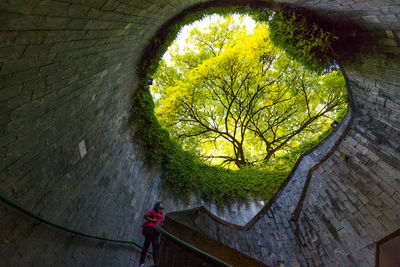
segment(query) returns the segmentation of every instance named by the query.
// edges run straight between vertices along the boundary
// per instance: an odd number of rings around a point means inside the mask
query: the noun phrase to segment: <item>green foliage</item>
[[[344,161],[347,163],[349,160],[349,155],[341,151],[340,152],[339,156],[343,158],[343,162]]]
[[[316,140],[303,144],[296,149],[282,157],[273,158],[274,168],[271,164],[251,168],[247,167],[237,170],[231,170],[220,167],[206,165],[193,153],[183,150],[181,145],[172,139],[168,131],[161,126],[154,113],[154,103],[148,86],[145,81],[153,76],[159,66],[161,58],[183,26],[211,14],[217,13],[223,15],[231,13],[246,13],[265,21],[269,19],[271,12],[265,9],[251,10],[245,7],[223,8],[202,10],[198,13],[186,14],[177,21],[172,21],[167,30],[160,31],[146,51],[141,64],[141,81],[134,97],[132,112],[132,126],[135,138],[145,150],[148,159],[152,162],[161,162],[163,170],[163,183],[166,189],[173,190],[176,196],[186,196],[193,192],[206,199],[215,199],[219,205],[236,198],[243,200],[247,200],[249,196],[258,197],[264,200],[269,200],[280,186],[295,164],[299,156],[318,143],[329,134],[329,130]]]
[[[153,43],[147,48],[141,62],[142,70],[141,74],[147,77],[151,77],[156,71],[159,65],[161,59],[169,47],[176,38],[183,26],[190,24],[195,21],[201,20],[207,16],[214,14],[218,14],[222,16],[226,16],[232,14],[247,14],[253,16],[256,14],[261,13],[264,15],[263,19],[268,19],[269,15],[273,12],[265,8],[259,9],[254,9],[247,5],[235,5],[237,6],[221,7],[208,7],[204,9],[196,10],[193,12],[183,12],[179,17],[174,20],[169,22],[169,25],[163,28],[152,41]]]
[[[154,113],[154,103],[147,85],[141,83],[143,90],[137,90],[134,99],[134,103],[132,111],[134,118],[134,123],[131,123],[139,142],[146,151],[148,151],[147,155],[149,160],[159,162],[165,158],[165,153],[162,151],[171,146],[172,141],[169,137],[169,134],[167,130],[161,127]]]
[[[187,196],[192,192],[196,193],[204,199],[215,199],[217,204],[221,205],[230,201],[235,198],[247,201],[249,196],[254,197],[258,197],[266,201],[270,199],[279,188],[281,184],[294,166],[300,155],[312,148],[324,139],[331,132],[328,130],[312,142],[304,143],[296,149],[282,157],[273,159],[273,163],[264,166],[243,168],[238,170],[232,170],[215,166],[211,166],[201,163],[199,159],[191,153],[182,149],[181,146],[169,138],[168,131],[160,126],[151,108],[153,105],[151,95],[147,86],[143,86],[147,90],[138,90],[138,94],[135,99],[140,100],[135,103],[134,110],[135,122],[133,126],[135,130],[135,136],[137,140],[145,149],[150,161],[157,161],[162,163],[163,171],[163,182],[166,188],[173,191],[176,196]]]
[[[143,146],[150,161],[161,162],[163,169],[163,182],[165,186],[171,190],[178,196],[188,196],[189,193],[193,192],[205,199],[215,199],[218,204],[221,205],[235,198],[243,200],[247,200],[249,196],[257,196],[264,200],[269,200],[279,187],[282,182],[288,174],[288,168],[281,170],[268,170],[260,168],[246,168],[234,171],[220,167],[205,165],[196,156],[189,152],[182,149],[180,145],[175,142],[170,138],[167,130],[161,127],[152,109],[154,106],[148,86],[143,85],[144,90],[138,90],[135,99],[135,104],[133,110],[135,120],[132,126],[135,132],[135,136],[138,142]]]
[[[294,10],[282,9],[277,11],[276,11],[269,23],[271,34],[271,41],[278,47],[283,49],[288,55],[302,64],[311,70],[322,72],[323,71],[331,66],[333,58],[332,45],[339,37],[330,32],[324,30],[318,26],[315,22],[311,22],[304,16],[298,15]]]
[[[345,82],[340,72],[334,71],[322,75],[306,70],[301,65],[285,56],[281,51],[272,45],[269,39],[269,32],[266,24],[258,23],[250,33],[245,27],[236,25],[232,16],[227,16],[225,19],[212,23],[203,31],[193,28],[185,42],[192,47],[181,51],[178,45],[174,44],[169,54],[171,59],[168,67],[163,61],[154,76],[154,85],[151,90],[157,95],[156,112],[161,124],[168,128],[172,137],[186,148],[196,152],[203,158],[214,163],[220,163],[226,166],[240,168],[269,161],[272,157],[290,151],[304,140],[312,140],[330,125],[330,121],[345,104]]]

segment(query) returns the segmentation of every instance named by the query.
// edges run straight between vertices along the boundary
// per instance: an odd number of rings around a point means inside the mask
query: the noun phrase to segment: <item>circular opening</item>
[[[143,121],[144,137],[148,139],[146,145],[150,150],[149,157],[162,162],[164,180],[177,194],[199,192],[203,198],[215,198],[219,203],[234,198],[247,199],[249,195],[269,200],[290,172],[299,157],[324,139],[344,116],[347,110],[347,97],[344,79],[335,62],[330,60],[327,66],[325,57],[317,69],[311,70],[316,64],[313,57],[304,56],[311,64],[300,64],[295,55],[274,45],[270,37],[278,38],[284,31],[276,33],[268,20],[273,15],[278,17],[274,27],[282,24],[284,20],[300,25],[301,30],[308,27],[303,19],[288,13],[289,18],[264,9],[251,15],[259,20],[250,28],[236,23],[251,20],[242,16],[225,14],[224,18],[213,16],[203,23],[207,27],[191,29],[186,47],[181,50],[177,44],[173,45],[166,57],[157,64],[152,90],[155,101],[155,112],[158,118],[154,117],[152,98],[148,90],[140,91],[138,107],[148,103],[148,107],[136,108],[136,112],[149,112]],[[307,42],[319,42],[320,48],[330,50],[326,46],[335,36],[322,32],[321,36]],[[313,51],[317,51],[316,45],[304,48],[301,53]]]

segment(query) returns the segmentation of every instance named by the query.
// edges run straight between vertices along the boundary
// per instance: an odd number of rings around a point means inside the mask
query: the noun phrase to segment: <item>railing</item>
[[[0,200],[2,201],[23,213],[41,222],[50,226],[75,235],[103,241],[118,243],[128,244],[136,246],[138,249],[143,247],[134,241],[112,239],[80,232],[60,225],[43,218],[27,210],[16,203],[8,199],[0,194]],[[199,214],[206,214],[218,223],[225,225],[233,229],[248,231],[266,212],[279,195],[281,190],[285,187],[287,182],[290,180],[291,176],[299,163],[305,155],[302,155],[296,164],[296,167],[293,169],[291,174],[272,199],[257,215],[244,226],[235,225],[225,221],[212,214],[206,209],[203,207],[198,207]],[[335,150],[342,140],[347,135],[353,120],[351,116],[343,131],[333,146],[321,160],[311,168],[308,174],[305,185],[303,189],[302,194],[298,202],[295,210],[292,214],[292,220],[296,222],[302,209],[303,202],[305,198],[313,171],[329,157]],[[210,261],[222,266],[232,266],[227,263],[195,247],[171,234],[158,225],[157,227],[159,231],[169,238],[177,243]]]
[[[196,253],[197,251],[190,252],[187,247],[180,246],[179,243],[171,241],[169,243],[168,237],[164,239],[160,247],[165,257],[160,260],[160,262],[169,262],[173,261],[178,266],[204,266],[201,264],[206,264],[206,266],[225,266],[246,267],[250,266],[255,267],[268,267],[265,263],[261,262],[260,259],[256,259],[238,250],[236,246],[232,244],[224,244],[217,235],[210,234],[209,230],[214,229],[210,224],[204,223],[203,219],[199,222],[199,218],[205,215],[209,220],[214,221],[214,218],[210,216],[204,207],[199,207],[191,209],[173,212],[169,213],[165,215],[165,221],[160,231],[165,230],[169,233],[190,244],[190,246],[202,251],[203,253]],[[201,257],[205,253],[220,261],[210,261],[208,256]],[[229,238],[232,232],[219,233],[225,235]],[[172,252],[175,256],[174,258],[168,257]],[[164,265],[168,267],[173,265]],[[170,243],[176,243],[170,245]]]
[[[38,215],[34,214],[26,209],[22,207],[18,204],[12,201],[0,194],[0,200],[4,202],[8,205],[33,218],[47,225],[75,235],[93,239],[117,243],[121,243],[133,245],[141,249],[143,247],[134,241],[122,240],[112,239],[84,233],[74,230],[68,228],[55,223],[43,218]],[[148,253],[152,254],[151,252]]]
[[[216,264],[219,266],[233,267],[229,264],[205,252],[193,246],[170,233],[163,228],[162,229],[161,224],[165,222],[163,221],[157,223],[157,229],[158,231],[166,236],[170,239],[177,243],[181,246],[199,255],[203,258]]]

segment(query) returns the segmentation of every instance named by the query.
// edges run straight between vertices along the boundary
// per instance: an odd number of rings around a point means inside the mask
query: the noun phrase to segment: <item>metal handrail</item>
[[[165,221],[161,221],[156,224],[156,226],[158,231],[166,236],[184,247],[189,249],[202,256],[208,259],[214,263],[221,265],[219,266],[233,267],[233,266],[209,254],[201,250],[182,240],[167,231],[163,228],[162,229],[161,224]]]
[[[22,207],[18,204],[12,201],[0,194],[0,200],[4,202],[8,205],[33,218],[45,224],[72,234],[89,238],[99,240],[110,242],[119,243],[130,244],[135,246],[139,248],[143,247],[134,241],[122,240],[120,240],[107,238],[84,233],[64,227],[41,217],[38,215],[34,214],[26,209]],[[149,254],[153,254],[150,251]]]

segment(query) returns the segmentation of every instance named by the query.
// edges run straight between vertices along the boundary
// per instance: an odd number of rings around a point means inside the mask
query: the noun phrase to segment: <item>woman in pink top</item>
[[[159,240],[159,233],[156,228],[156,224],[164,219],[162,212],[163,210],[163,206],[161,202],[159,202],[154,205],[153,209],[144,215],[145,223],[143,224],[142,233],[145,237],[145,241],[142,249],[140,261],[140,267],[144,267],[145,257],[150,243],[152,243],[153,253],[154,264],[156,264],[158,254]]]

